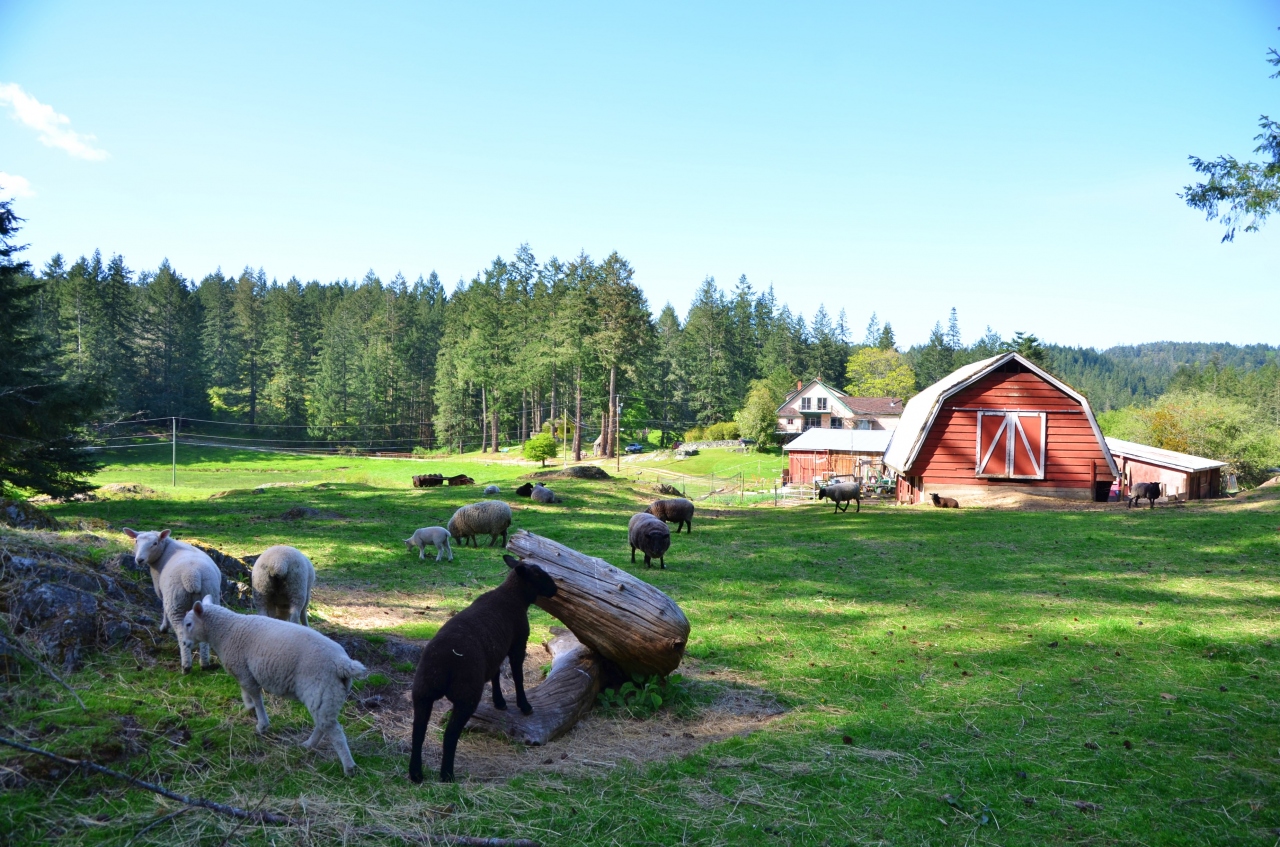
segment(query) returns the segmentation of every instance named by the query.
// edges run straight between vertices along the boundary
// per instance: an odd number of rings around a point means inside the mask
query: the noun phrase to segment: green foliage
[[[1207,161],[1195,156],[1189,156],[1193,169],[1209,178],[1206,182],[1185,186],[1182,196],[1189,207],[1204,212],[1208,221],[1219,219],[1226,228],[1222,242],[1233,241],[1238,226],[1242,223],[1244,232],[1257,232],[1271,213],[1280,207],[1280,124],[1264,115],[1259,120],[1260,133],[1253,138],[1260,143],[1252,152],[1266,155],[1268,160],[1260,163],[1238,161],[1233,156],[1223,156]],[[1268,63],[1280,68],[1280,54],[1274,48],[1268,51]],[[1280,70],[1270,78],[1280,78]]]
[[[847,381],[845,392],[852,396],[863,397],[889,397],[910,398],[915,392],[916,376],[902,355],[895,350],[875,347],[863,347],[854,352],[848,359],[845,376]]]
[[[753,381],[743,407],[735,416],[741,437],[755,440],[757,452],[777,442],[777,411],[796,381],[791,372],[778,368],[765,379]]]
[[[693,442],[706,440],[705,435],[705,428],[701,427],[694,427],[687,430],[683,433],[683,442]]]
[[[55,360],[54,350],[42,343],[38,334],[39,310],[42,285],[27,275],[28,265],[14,258],[22,248],[13,244],[19,222],[10,201],[0,200],[0,348],[4,348],[0,360],[0,496],[29,491],[61,497],[90,490],[86,476],[97,467],[97,457],[83,449],[88,443],[84,427],[105,400],[101,385],[66,376]]]
[[[522,452],[525,459],[531,461],[540,461],[544,467],[546,459],[558,457],[559,451],[559,444],[554,437],[547,433],[537,433],[524,443]]]
[[[1047,367],[1049,363],[1046,349],[1037,337],[1033,334],[1025,334],[1019,330],[1013,338],[1002,343],[1000,347],[1001,352],[1015,352],[1032,363],[1042,367]]]
[[[741,437],[741,433],[738,424],[734,421],[724,421],[707,426],[704,432],[704,437],[708,440],[714,441],[735,440]]]
[[[624,682],[616,688],[602,689],[597,696],[597,703],[605,712],[624,713],[634,719],[645,719],[663,709],[678,710],[689,705],[693,701],[680,674],[672,674],[665,678],[655,675],[646,677],[635,673],[631,680]]]

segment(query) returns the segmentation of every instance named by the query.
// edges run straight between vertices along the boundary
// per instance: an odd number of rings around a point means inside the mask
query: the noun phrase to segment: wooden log
[[[504,711],[496,710],[489,699],[484,699],[467,724],[467,728],[510,737],[527,745],[536,746],[545,744],[568,732],[592,705],[601,686],[604,664],[601,658],[578,640],[572,632],[557,627],[552,630],[554,637],[548,645],[552,655],[552,667],[546,679],[535,687],[527,688],[526,693],[533,710],[532,715],[524,716],[514,704],[514,698],[508,697],[508,708]]]
[[[690,624],[679,606],[662,591],[599,558],[590,557],[543,537],[521,530],[510,538],[507,549],[518,557],[540,566],[556,581],[557,596],[537,599],[538,606],[560,620],[588,647],[629,674],[666,676],[677,668],[683,656],[690,631]]]

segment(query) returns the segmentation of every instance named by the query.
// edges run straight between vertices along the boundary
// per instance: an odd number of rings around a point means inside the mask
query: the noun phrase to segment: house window
[[[807,411],[812,409],[812,398],[805,397],[800,399],[800,409],[803,411]]]
[[[821,421],[819,418],[807,417],[803,421],[803,429],[806,430],[816,427],[821,428]]]
[[[865,430],[870,430],[872,427],[872,423],[870,420],[863,419],[856,421],[856,429]]]
[[[786,421],[786,426],[790,426],[794,425],[794,418],[787,418]]]
[[[839,429],[843,428],[843,420],[840,418],[834,416],[830,418],[830,429]]]
[[[817,400],[817,409],[820,411],[826,411],[828,408],[828,402],[827,398],[823,397],[819,397]]]

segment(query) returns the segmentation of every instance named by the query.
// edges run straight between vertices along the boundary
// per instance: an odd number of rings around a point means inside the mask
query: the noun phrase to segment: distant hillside
[[[1177,342],[1153,342],[1139,345],[1116,346],[1100,352],[1095,349],[1046,345],[1052,372],[1083,392],[1098,411],[1120,408],[1156,397],[1164,393],[1177,369],[1184,365],[1203,365],[1216,360],[1221,367],[1231,366],[1242,371],[1250,371],[1277,359],[1280,347],[1259,344],[1243,346],[1225,343]]]

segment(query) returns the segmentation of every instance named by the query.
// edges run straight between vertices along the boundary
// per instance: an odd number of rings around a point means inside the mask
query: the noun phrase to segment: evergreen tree
[[[268,375],[264,367],[263,350],[265,339],[264,304],[267,285],[265,273],[260,269],[256,275],[247,266],[238,278],[232,299],[232,311],[236,343],[241,352],[241,376],[239,386],[243,394],[250,425],[258,422],[259,395]]]
[[[210,406],[215,418],[241,415],[244,410],[236,401],[235,392],[239,383],[242,354],[235,328],[235,317],[233,311],[234,280],[224,277],[220,268],[204,278],[196,290],[203,314],[200,339],[205,381],[208,388]]]
[[[21,219],[13,213],[11,201],[0,200],[0,347],[6,352],[0,358],[0,496],[32,491],[61,498],[91,489],[86,478],[97,466],[88,450],[84,427],[97,412],[104,398],[100,388],[65,373],[40,337],[42,283],[28,276],[29,265],[14,258],[22,248],[13,243]]]
[[[909,361],[916,374],[916,388],[921,390],[948,375],[954,370],[954,351],[949,345],[940,323],[935,323],[927,344],[916,353],[914,362]]]
[[[304,426],[307,422],[306,402],[308,375],[312,344],[309,322],[304,309],[301,282],[294,277],[283,285],[274,285],[268,290],[263,307],[264,333],[263,354],[270,377],[262,389],[263,420],[274,423]]]
[[[204,386],[199,345],[199,336],[201,324],[198,301],[183,277],[174,270],[166,258],[155,274],[144,274],[140,291],[138,405],[152,416],[199,416],[207,412],[207,396]]]
[[[883,327],[877,340],[876,347],[882,350],[896,350],[897,348],[895,336],[890,323],[886,322]]]
[[[696,292],[681,334],[684,360],[688,375],[690,411],[700,425],[704,425],[724,420],[738,404],[738,398],[733,397],[730,372],[727,304],[713,277],[707,277]]]

